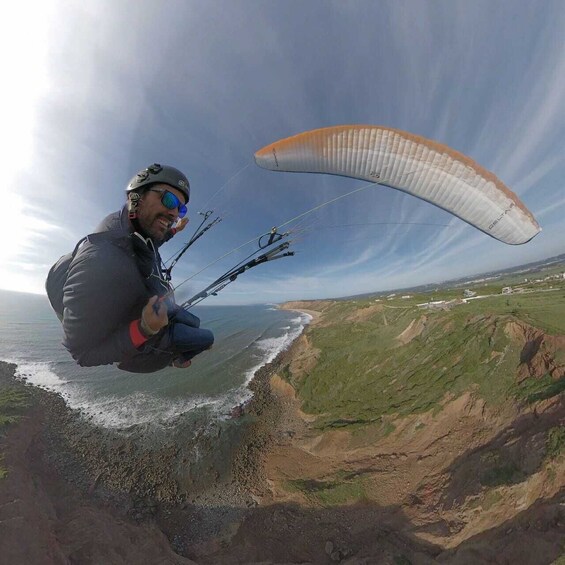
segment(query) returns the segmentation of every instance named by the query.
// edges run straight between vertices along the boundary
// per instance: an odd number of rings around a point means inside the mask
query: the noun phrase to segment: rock
[[[341,551],[339,550],[335,550],[337,551],[333,551],[330,555],[330,559],[333,561],[337,562],[341,561],[341,560],[343,556]]]
[[[361,559],[357,557],[351,557],[346,560],[347,561],[342,561],[342,565],[370,565],[371,562],[369,558],[365,558]]]
[[[328,556],[331,556],[334,550],[334,546],[333,542],[329,541],[327,541],[325,545],[325,551]]]

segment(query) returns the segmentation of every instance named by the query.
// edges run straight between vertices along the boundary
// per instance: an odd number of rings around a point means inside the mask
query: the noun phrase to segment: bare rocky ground
[[[211,435],[208,459],[178,481],[178,469],[187,465],[187,455],[193,447],[182,429],[157,448],[147,449],[141,437],[143,430],[125,437],[99,430],[68,409],[60,397],[28,386],[33,401],[22,419],[0,440],[8,475],[0,481],[0,561],[12,564],[74,563],[95,564],[146,563],[251,564],[388,564],[395,565],[443,563],[550,564],[565,552],[565,462],[543,460],[543,440],[546,430],[565,423],[564,395],[539,403],[529,411],[513,404],[495,413],[470,394],[446,401],[441,413],[415,416],[397,422],[395,431],[384,438],[338,431],[321,434],[301,410],[292,388],[276,371],[290,362],[294,373],[309,369],[318,355],[303,334],[290,349],[258,373],[253,382],[254,398],[244,415]],[[367,497],[354,504],[326,507],[302,492],[287,488],[290,481],[307,478],[322,483],[338,477],[362,477]],[[493,453],[515,463],[524,475],[518,483],[484,490],[477,471]],[[26,386],[13,380],[13,366],[1,364],[0,387]],[[318,303],[293,305],[314,310]]]
[[[94,478],[77,462],[73,460],[65,450],[55,454],[52,434],[57,432],[50,426],[60,418],[73,418],[59,397],[31,387],[26,387],[31,395],[29,407],[19,422],[11,426],[0,442],[3,455],[2,466],[8,470],[7,476],[0,480],[0,553],[2,563],[18,565],[89,563],[138,563],[187,564],[193,562],[174,553],[166,537],[154,522],[136,523],[127,515],[131,502],[127,496],[93,497]],[[22,383],[14,383],[13,376],[15,365],[0,364],[0,388],[23,387]]]

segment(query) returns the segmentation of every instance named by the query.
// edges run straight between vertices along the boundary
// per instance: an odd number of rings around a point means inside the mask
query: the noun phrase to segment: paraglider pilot
[[[147,373],[156,371],[170,365],[181,368],[188,367],[193,357],[212,346],[214,337],[211,331],[201,328],[197,317],[176,305],[158,250],[159,246],[185,227],[187,220],[184,216],[190,196],[190,185],[185,175],[174,167],[154,164],[135,175],[126,188],[127,202],[122,209],[106,217],[93,233],[82,239],[71,253],[62,257],[51,269],[46,284],[49,298],[63,325],[65,346],[81,366],[92,366],[117,363],[119,368],[127,371]]]

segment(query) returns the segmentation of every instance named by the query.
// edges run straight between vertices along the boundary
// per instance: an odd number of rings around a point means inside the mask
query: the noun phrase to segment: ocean
[[[201,306],[191,311],[201,318],[201,326],[212,330],[216,336],[213,349],[196,357],[189,369],[168,368],[152,374],[134,374],[121,371],[113,366],[84,368],[77,365],[62,345],[62,329],[45,296],[5,291],[0,291],[0,360],[17,364],[17,376],[36,386],[59,393],[71,408],[78,410],[96,425],[107,428],[124,429],[137,424],[162,425],[188,415],[220,420],[228,418],[233,408],[251,398],[251,393],[247,386],[256,370],[272,360],[300,334],[310,319],[308,314],[277,309],[274,305],[233,306]]]

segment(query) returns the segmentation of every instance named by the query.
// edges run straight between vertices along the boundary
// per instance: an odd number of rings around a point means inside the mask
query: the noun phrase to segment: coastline
[[[258,507],[267,490],[262,458],[272,441],[280,411],[270,385],[271,379],[281,365],[291,359],[293,349],[307,328],[308,323],[291,344],[271,361],[258,369],[249,384],[253,396],[238,417],[214,424],[206,445],[208,452],[200,463],[187,473],[188,480],[180,481],[174,470],[183,465],[194,446],[187,429],[166,430],[161,447],[148,449],[143,436],[145,430],[142,425],[124,432],[99,428],[68,406],[59,394],[36,387],[15,378],[15,365],[0,362],[0,387],[29,391],[31,406],[20,421],[7,429],[1,448],[7,451],[8,482],[16,475],[32,475],[37,483],[48,475],[53,486],[37,503],[22,484],[14,483],[14,497],[23,500],[25,505],[39,504],[38,514],[48,513],[54,504],[51,491],[69,491],[66,503],[71,514],[74,507],[87,508],[93,516],[102,512],[111,532],[115,521],[126,521],[161,556],[167,555],[170,563],[193,563],[187,557],[197,558],[199,563],[228,563],[217,547],[227,542],[252,511]],[[41,553],[45,540],[39,546],[24,533],[15,530],[8,535],[11,539],[6,555],[13,555],[12,563],[25,562]],[[32,435],[36,462],[29,461],[29,445],[25,446],[25,453],[19,453],[16,438],[22,433]],[[132,559],[137,559],[137,549],[124,542],[124,552],[131,551]],[[53,528],[44,523],[45,539],[54,537]],[[94,529],[92,534],[104,544],[104,533]],[[318,312],[307,312],[313,319]],[[90,562],[85,554],[83,562]]]
[[[565,423],[565,397],[557,395],[528,408],[511,402],[496,410],[470,390],[458,397],[447,397],[438,412],[418,413],[395,419],[390,433],[382,434],[379,426],[353,430],[325,429],[315,423],[316,417],[302,412],[297,390],[318,361],[320,352],[312,345],[309,328],[318,324],[322,331],[333,317],[323,318],[327,302],[319,301],[320,310],[310,309],[315,302],[286,303],[284,309],[316,315],[289,347],[257,371],[249,384],[254,396],[237,417],[213,424],[198,438],[181,418],[158,435],[142,425],[120,432],[101,430],[67,407],[60,396],[13,379],[14,365],[0,364],[0,385],[28,391],[32,400],[20,421],[0,440],[9,482],[1,482],[0,523],[9,523],[8,538],[0,536],[0,554],[10,556],[10,563],[122,563],[139,562],[217,564],[329,564],[368,565],[374,563],[464,563],[499,555],[509,562],[553,563],[565,533],[563,502],[563,459],[543,462],[546,433]],[[528,453],[530,469],[520,480],[487,489],[478,480],[484,454],[499,453],[524,461],[520,453]],[[28,536],[28,522],[39,535]],[[335,493],[339,498],[323,499],[325,493]],[[363,491],[350,490],[362,480]]]
[[[293,362],[303,347],[304,337],[310,326],[314,326],[320,319],[321,315],[319,311],[286,307],[282,304],[281,308],[307,314],[311,317],[310,321],[288,347],[279,353],[273,361],[260,368],[249,383],[249,387],[254,394],[244,412],[254,418],[244,442],[240,446],[236,460],[236,468],[241,469],[251,467],[254,471],[250,474],[242,473],[240,477],[245,477],[242,482],[253,494],[256,501],[268,493],[268,481],[262,464],[266,453],[276,439],[283,408],[283,404],[273,385],[273,380],[280,379],[278,375],[282,367]]]
[[[320,300],[318,301],[295,301],[287,302],[277,305],[278,309],[294,311],[307,314],[312,318],[311,323],[314,325],[319,322],[325,309],[333,304],[335,301],[327,300]]]
[[[282,309],[290,311],[294,311],[299,313],[306,314],[311,317],[311,323],[315,323],[320,320],[321,313],[318,311],[308,309],[288,308],[281,307],[280,309]],[[303,333],[302,331],[301,334]]]

